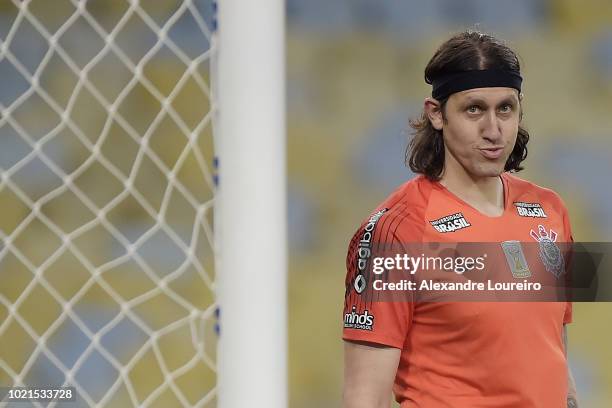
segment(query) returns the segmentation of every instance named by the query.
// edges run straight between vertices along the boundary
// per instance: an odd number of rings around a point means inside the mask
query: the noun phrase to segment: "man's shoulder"
[[[513,174],[508,173],[504,173],[506,179],[508,183],[511,197],[514,202],[535,202],[541,205],[550,206],[561,211],[565,211],[565,205],[560,195],[552,189],[541,186],[535,183],[521,178]]]
[[[401,185],[394,191],[379,205],[368,216],[363,222],[358,232],[367,229],[376,229],[380,231],[385,231],[384,236],[388,236],[416,239],[423,227],[424,215],[431,192],[431,182],[424,177],[419,175]]]
[[[387,208],[396,212],[416,212],[422,209],[426,205],[432,190],[432,182],[422,175],[417,175],[417,176],[407,181],[396,188],[377,208]]]

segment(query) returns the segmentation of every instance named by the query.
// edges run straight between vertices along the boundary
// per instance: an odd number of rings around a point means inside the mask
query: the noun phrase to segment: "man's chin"
[[[499,166],[489,164],[473,170],[472,176],[476,178],[495,177],[499,177],[504,171],[504,166],[499,165]]]

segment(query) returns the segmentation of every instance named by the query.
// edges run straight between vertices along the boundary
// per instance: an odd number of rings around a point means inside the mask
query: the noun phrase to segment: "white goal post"
[[[287,407],[287,349],[284,64],[284,1],[276,0],[257,1],[215,0],[8,0],[0,4],[0,306],[0,389],[73,387],[77,407]],[[30,401],[34,407],[65,406],[62,401]],[[0,393],[0,405],[9,396]]]
[[[219,96],[220,153],[221,257],[219,299],[221,306],[221,336],[219,359],[219,400],[223,407],[256,407],[279,408],[287,406],[287,304],[286,249],[287,245],[285,192],[286,188],[285,137],[285,12],[283,0],[250,1],[224,0],[219,5],[219,87],[223,90]]]

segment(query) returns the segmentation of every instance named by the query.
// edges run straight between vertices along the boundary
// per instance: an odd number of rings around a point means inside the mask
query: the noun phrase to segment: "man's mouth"
[[[489,147],[485,148],[481,148],[479,149],[485,158],[490,159],[492,160],[497,159],[502,156],[504,150],[503,147]]]

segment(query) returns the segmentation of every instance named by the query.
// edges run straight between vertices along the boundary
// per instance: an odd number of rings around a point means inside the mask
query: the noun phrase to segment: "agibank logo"
[[[371,249],[374,231],[376,225],[380,219],[389,208],[383,208],[371,216],[365,226],[359,242],[357,252],[358,256],[357,263],[357,275],[354,280],[353,285],[356,292],[360,295],[366,289],[367,281],[364,275],[371,253]]]
[[[465,228],[472,226],[466,219],[462,213],[456,213],[451,215],[446,216],[439,219],[429,221],[432,226],[437,231],[441,233],[447,233],[456,231]]]
[[[357,313],[354,305],[351,312],[345,314],[344,319],[344,328],[350,328],[355,329],[372,331],[374,323],[374,317],[367,309],[362,313]]]
[[[371,247],[373,236],[373,232],[379,220],[384,214],[389,209],[384,208],[371,216],[368,221],[364,228],[363,233],[359,242],[358,247],[358,270],[361,274],[366,268],[368,260],[371,254]]]

